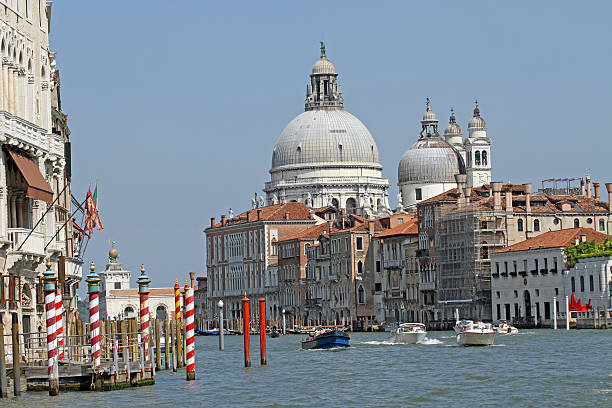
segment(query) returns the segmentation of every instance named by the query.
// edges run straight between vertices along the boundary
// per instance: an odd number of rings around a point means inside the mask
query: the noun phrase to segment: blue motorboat
[[[345,348],[350,346],[349,342],[350,338],[345,332],[337,328],[331,329],[318,329],[309,337],[301,341],[302,349],[322,349]]]
[[[204,330],[200,330],[196,329],[195,334],[199,336],[218,336],[219,334],[219,329]],[[238,333],[232,330],[224,329],[224,335],[237,335]]]

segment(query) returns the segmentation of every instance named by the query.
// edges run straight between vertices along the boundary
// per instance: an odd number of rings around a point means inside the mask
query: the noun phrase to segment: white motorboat
[[[494,327],[494,328],[498,334],[515,334],[519,333],[519,330],[515,327],[510,324],[506,321],[503,320],[499,322],[498,326]]]
[[[456,338],[458,344],[468,346],[489,346],[493,344],[495,331],[490,323],[476,322],[469,320],[462,320],[457,322],[455,326]]]
[[[390,341],[397,343],[414,344],[421,342],[425,339],[427,334],[425,325],[420,323],[404,323],[399,325],[399,327],[391,332]]]

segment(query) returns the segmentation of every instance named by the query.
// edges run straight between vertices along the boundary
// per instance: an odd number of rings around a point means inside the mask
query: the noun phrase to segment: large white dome
[[[331,164],[340,167],[344,164],[371,165],[382,168],[377,146],[371,134],[365,125],[353,115],[341,109],[334,109],[330,110],[312,110],[304,112],[292,120],[282,132],[273,150],[272,165],[272,170],[287,166],[296,167],[304,167],[319,164]]]

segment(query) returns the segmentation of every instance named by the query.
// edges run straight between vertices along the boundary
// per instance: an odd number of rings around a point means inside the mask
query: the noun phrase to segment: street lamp
[[[224,337],[223,312],[223,307],[224,305],[222,300],[219,300],[218,304],[217,305],[219,309],[219,348],[222,352],[224,349]]]

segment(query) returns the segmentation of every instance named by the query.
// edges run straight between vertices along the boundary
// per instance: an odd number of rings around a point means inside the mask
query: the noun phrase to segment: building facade
[[[0,156],[0,261],[3,265],[0,283],[0,318],[8,329],[13,321],[18,322],[23,332],[41,331],[45,325],[43,292],[40,277],[45,268],[45,259],[50,259],[53,269],[58,275],[59,287],[64,297],[65,321],[73,321],[76,317],[76,302],[75,289],[82,276],[79,249],[73,239],[71,227],[70,160],[70,132],[61,107],[59,75],[54,55],[49,46],[51,4],[19,1],[2,1],[3,11],[0,21],[0,53],[2,58],[0,80],[0,141],[2,148]]]
[[[277,323],[282,311],[278,283],[278,248],[276,243],[286,238],[323,221],[301,202],[287,202],[253,209],[228,219],[224,214],[218,224],[213,217],[210,227],[205,229],[206,239],[208,300],[214,308],[220,299],[224,301],[224,315],[229,321],[230,327],[237,328],[242,314],[242,299],[245,294],[251,299],[250,309],[254,318],[258,313],[258,297],[265,297],[268,308],[266,318]]]
[[[326,56],[325,46],[321,42],[321,58],[314,64],[308,85],[304,112],[292,120],[282,132],[273,150],[270,178],[264,189],[269,204],[276,204],[286,201],[302,202],[311,208],[329,206],[364,215],[370,215],[388,212],[388,181],[382,177],[382,167],[376,142],[367,128],[359,119],[345,111],[341,88],[334,65]]]

